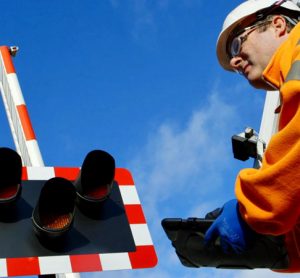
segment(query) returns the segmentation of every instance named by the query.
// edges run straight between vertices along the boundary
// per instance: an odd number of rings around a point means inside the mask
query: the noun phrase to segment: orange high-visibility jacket
[[[235,192],[240,205],[240,212],[247,223],[256,231],[263,234],[280,235],[284,234],[290,260],[289,272],[300,272],[300,22],[292,30],[288,38],[277,50],[263,74],[264,79],[280,90],[281,100],[281,108],[279,121],[278,132],[271,139],[265,153],[261,169],[245,169],[240,172],[237,178]]]

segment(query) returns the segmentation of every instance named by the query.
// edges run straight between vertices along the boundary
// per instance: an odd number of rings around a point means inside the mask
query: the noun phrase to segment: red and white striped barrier
[[[157,263],[157,257],[143,211],[134,183],[132,176],[128,170],[121,168],[116,168],[115,180],[118,182],[126,213],[136,248],[135,252],[112,253],[98,254],[74,255],[53,256],[22,258],[4,258],[0,259],[0,276],[14,276],[39,275],[65,273],[73,273],[95,271],[148,268],[154,267]],[[70,180],[75,180],[81,168],[40,167],[23,167],[22,180],[46,180],[55,177],[63,177]]]
[[[21,155],[24,166],[44,166],[44,165],[40,151],[36,138],[29,116],[28,112],[17,77],[9,47],[5,46],[0,46],[0,88],[2,96],[8,119],[17,151]]]

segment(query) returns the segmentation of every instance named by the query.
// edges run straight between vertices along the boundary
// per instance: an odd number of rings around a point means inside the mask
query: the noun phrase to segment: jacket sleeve
[[[294,60],[294,61],[284,82],[280,89],[282,100],[282,104],[279,125],[279,132],[272,137],[264,156],[261,169],[245,169],[240,172],[237,178],[235,190],[237,198],[239,202],[241,215],[252,228],[259,233],[277,235],[283,234],[291,230],[296,224],[300,214],[300,58]]]

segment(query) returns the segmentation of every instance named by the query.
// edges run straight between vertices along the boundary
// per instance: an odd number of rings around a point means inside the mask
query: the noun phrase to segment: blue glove
[[[221,247],[224,253],[232,253],[232,250],[234,253],[241,254],[254,243],[255,239],[255,233],[247,224],[240,215],[239,210],[238,203],[236,199],[229,201],[223,206],[221,214],[217,218],[206,232],[204,240],[206,246],[208,246],[215,242],[215,240],[220,236],[220,241]]]

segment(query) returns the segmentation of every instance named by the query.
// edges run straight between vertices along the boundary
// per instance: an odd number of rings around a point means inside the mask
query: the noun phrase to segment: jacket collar
[[[283,83],[288,73],[292,63],[292,59],[293,51],[296,45],[300,43],[300,23],[298,23],[293,29],[290,34],[286,41],[283,42],[276,51],[268,65],[265,69],[263,73],[263,79],[271,85],[275,89],[279,89]]]

